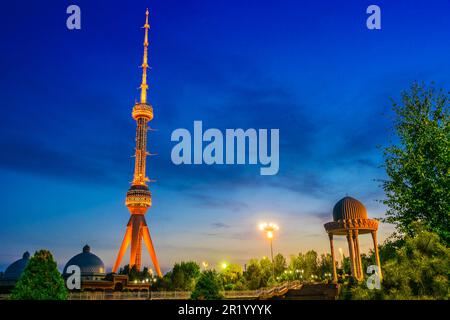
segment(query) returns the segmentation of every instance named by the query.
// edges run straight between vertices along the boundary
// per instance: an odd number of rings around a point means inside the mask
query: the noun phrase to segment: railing
[[[260,300],[261,299],[266,299],[271,298],[275,296],[280,296],[285,294],[288,290],[293,289],[299,289],[302,285],[300,281],[289,281],[291,282],[286,282],[280,285],[280,286],[264,289],[262,289],[259,295]]]
[[[265,299],[285,294],[288,290],[292,289],[296,289],[301,287],[301,281],[292,281],[290,282],[286,282],[276,287],[262,288],[258,290],[234,291],[224,291],[223,294],[226,299],[251,298],[258,298]]]
[[[106,291],[104,292],[71,292],[69,296],[69,300],[149,300],[179,300],[190,299],[192,293],[188,291],[154,291],[146,292],[148,291],[132,292],[110,292]],[[289,289],[297,289],[301,287],[300,281],[290,281],[282,284],[276,287],[264,288],[257,290],[229,291],[223,291],[222,293],[225,299],[254,299],[258,298],[262,299],[266,299],[285,294]]]
[[[150,292],[150,299],[153,300],[177,300],[190,299],[191,295],[191,291],[153,291],[155,292]]]
[[[143,291],[145,292],[107,292],[109,291],[101,292],[97,292],[71,292],[69,295],[69,300],[149,300],[149,292]]]

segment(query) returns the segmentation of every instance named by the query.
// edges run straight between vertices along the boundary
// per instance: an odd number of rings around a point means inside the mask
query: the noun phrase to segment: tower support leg
[[[122,259],[131,241],[131,237],[132,229],[131,225],[128,225],[126,229],[125,235],[120,248],[119,251],[116,261],[112,270],[113,273],[117,273],[119,267]]]
[[[130,264],[130,271],[132,267],[136,267],[137,271],[140,271],[140,265],[137,264],[140,260],[138,256],[140,254],[141,246],[140,247],[141,242],[140,239],[142,223],[142,216],[140,215],[132,215],[131,219],[132,229],[131,241]]]
[[[148,226],[143,226],[142,229],[142,233],[144,241],[151,258],[156,271],[159,277],[162,277],[162,275],[157,258],[153,244],[151,238]]]

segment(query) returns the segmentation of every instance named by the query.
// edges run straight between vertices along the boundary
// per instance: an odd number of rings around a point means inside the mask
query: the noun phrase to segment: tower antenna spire
[[[142,27],[145,29],[145,33],[143,47],[144,45],[143,61],[141,66],[142,68],[142,79],[140,87],[141,91],[140,98],[140,103],[145,104],[146,104],[147,100],[147,91],[148,87],[147,80],[148,58],[148,31],[150,28],[149,21],[149,11],[147,7],[146,12],[146,18],[145,25]]]

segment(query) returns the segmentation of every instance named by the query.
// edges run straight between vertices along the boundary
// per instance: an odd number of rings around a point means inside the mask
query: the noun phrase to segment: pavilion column
[[[360,253],[359,239],[358,237],[359,233],[358,230],[354,230],[353,233],[355,249],[355,253],[356,257],[355,261],[357,272],[358,280],[362,280],[363,279],[363,275],[362,264]]]
[[[332,259],[333,273],[333,282],[336,283],[337,283],[337,277],[336,264],[334,250],[333,238],[333,234],[332,233],[328,233],[329,238],[330,242],[331,255]]]
[[[377,235],[376,230],[371,232],[374,246],[375,257],[376,259],[376,263],[378,267],[378,269],[380,281],[382,280],[382,276],[381,265],[380,260],[378,247],[377,240]]]
[[[353,277],[357,278],[356,272],[355,261],[354,245],[353,243],[352,230],[349,230],[347,234],[347,238],[349,250],[350,259],[351,269],[351,273]]]

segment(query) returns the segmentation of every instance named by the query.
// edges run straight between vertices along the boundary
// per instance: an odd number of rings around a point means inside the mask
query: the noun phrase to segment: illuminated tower
[[[132,117],[137,122],[136,137],[135,160],[134,176],[132,184],[127,193],[125,203],[131,214],[121,246],[114,266],[112,271],[117,272],[122,259],[129,245],[131,244],[130,260],[129,264],[131,269],[134,265],[139,271],[141,266],[142,241],[143,239],[149,253],[158,276],[162,276],[150,235],[149,229],[145,220],[145,214],[152,203],[151,194],[147,185],[148,178],[146,176],[146,158],[149,154],[146,149],[147,139],[148,122],[153,119],[153,109],[151,105],[147,103],[147,91],[148,87],[147,80],[148,58],[148,31],[150,27],[148,20],[149,12],[147,8],[146,15],[146,21],[144,27],[145,31],[144,44],[144,50],[142,68],[142,80],[140,88],[140,101],[135,104],[132,111]]]

